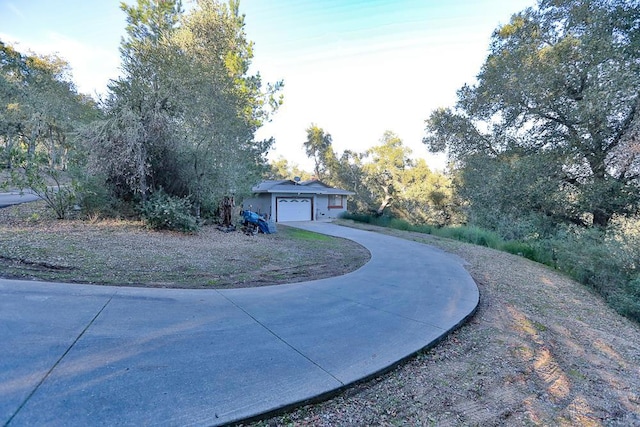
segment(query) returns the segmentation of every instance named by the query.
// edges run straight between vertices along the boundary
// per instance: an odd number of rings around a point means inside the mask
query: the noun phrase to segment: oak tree
[[[446,151],[462,171],[462,188],[466,187],[471,209],[490,217],[489,207],[494,204],[495,215],[515,214],[516,219],[531,213],[557,221],[606,226],[615,215],[636,214],[640,205],[640,155],[638,135],[640,91],[640,2],[620,0],[542,0],[536,8],[530,8],[514,15],[509,23],[497,29],[493,34],[489,54],[474,85],[466,85],[459,90],[456,108],[435,110],[427,121],[427,134],[424,141],[432,151]],[[505,212],[506,206],[512,206],[512,212]]]

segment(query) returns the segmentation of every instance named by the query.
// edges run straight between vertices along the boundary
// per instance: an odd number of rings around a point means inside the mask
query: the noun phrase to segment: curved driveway
[[[370,249],[372,260],[357,271],[343,276],[295,284],[246,289],[220,290],[184,290],[111,287],[5,280],[0,280],[0,423],[11,426],[42,425],[78,426],[93,425],[191,425],[202,426],[224,424],[292,405],[333,391],[385,369],[438,340],[472,313],[479,299],[477,287],[458,258],[428,246],[380,234],[319,222],[292,224],[302,228],[351,239]]]
[[[31,190],[25,189],[27,190],[14,190],[10,192],[4,192],[0,193],[0,208],[8,207],[9,206],[34,201],[39,199],[40,197],[30,191]]]

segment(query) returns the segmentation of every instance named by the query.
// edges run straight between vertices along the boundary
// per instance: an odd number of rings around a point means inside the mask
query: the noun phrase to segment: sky
[[[346,149],[362,152],[379,143],[385,131],[395,132],[412,151],[414,158],[425,158],[432,169],[444,169],[446,161],[443,155],[431,155],[422,142],[426,120],[435,108],[454,106],[456,99],[456,91],[465,84],[473,84],[487,55],[491,34],[497,27],[508,23],[513,14],[535,5],[536,0],[240,0],[240,10],[245,16],[247,38],[255,43],[251,73],[259,72],[265,83],[284,80],[284,104],[256,136],[261,139],[273,136],[276,142],[269,155],[270,160],[283,157],[309,171],[313,164],[304,153],[305,130],[313,123],[332,135],[334,149],[339,155]],[[12,44],[18,51],[45,54],[56,53],[70,63],[78,91],[96,96],[104,94],[109,80],[119,77],[119,44],[125,32],[125,16],[116,0],[0,0],[0,40]]]

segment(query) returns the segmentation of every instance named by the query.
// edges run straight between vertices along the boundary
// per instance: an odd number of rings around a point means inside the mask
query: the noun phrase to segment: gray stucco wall
[[[281,193],[275,193],[273,194],[260,194],[254,197],[243,200],[242,205],[243,209],[250,210],[259,214],[267,214],[275,220],[275,205],[276,197],[308,197],[313,198],[313,204],[314,208],[313,215],[313,220],[331,219],[338,218],[342,213],[346,211],[346,204],[347,206],[346,196],[343,196],[343,208],[329,208],[329,196],[325,195],[317,195],[301,193],[296,195]]]
[[[243,210],[250,210],[261,215],[267,213],[270,219],[273,213],[274,215],[276,211],[272,212],[271,205],[271,194],[261,194],[256,197],[248,198],[243,200],[242,204]]]
[[[343,197],[343,208],[329,208],[329,196],[325,195],[317,195],[314,205],[315,207],[315,212],[314,216],[317,220],[338,218],[340,214],[346,211],[346,197]]]

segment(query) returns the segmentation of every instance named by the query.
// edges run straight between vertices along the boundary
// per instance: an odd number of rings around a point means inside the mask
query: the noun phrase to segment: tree
[[[412,162],[409,157],[411,150],[403,145],[402,141],[397,135],[390,131],[386,131],[381,140],[381,144],[373,147],[367,151],[365,159],[371,159],[363,165],[363,171],[365,175],[365,182],[369,190],[373,195],[374,199],[378,202],[378,206],[373,211],[378,215],[382,215],[385,209],[390,206],[403,190],[403,175],[406,169],[412,166]]]
[[[449,225],[459,221],[457,201],[452,180],[443,174],[431,171],[424,159],[419,159],[403,172],[401,179],[403,191],[398,198],[396,206],[402,215],[412,222],[418,222],[427,223],[439,226]]]
[[[44,199],[60,219],[65,216],[75,194],[67,173],[72,161],[78,160],[76,146],[76,131],[81,124],[96,116],[95,103],[89,98],[76,93],[67,62],[56,56],[40,56],[33,54],[22,54],[0,41],[0,138],[2,145],[3,166],[10,171],[11,178],[4,184],[20,188],[28,188]]]
[[[171,197],[188,197],[192,203],[195,215],[199,216],[203,203],[213,209],[224,196],[234,192],[247,192],[266,168],[265,154],[274,140],[256,141],[254,137],[256,131],[282,101],[277,96],[281,82],[263,88],[260,76],[247,74],[253,56],[252,47],[244,32],[244,17],[240,15],[236,0],[225,4],[212,0],[199,0],[190,12],[185,14],[179,1],[163,1],[139,0],[136,6],[121,6],[128,16],[127,37],[122,43],[124,76],[110,86],[111,94],[106,104],[107,119],[89,129],[85,136],[91,145],[96,173],[104,173],[121,197],[144,201],[147,195],[163,188]]]
[[[177,48],[176,67],[180,69],[175,86],[181,127],[185,130],[186,148],[181,157],[186,163],[183,169],[187,172],[186,187],[196,206],[208,199],[214,201],[237,190],[248,191],[267,168],[265,156],[274,140],[255,141],[254,134],[280,104],[282,100],[276,96],[283,83],[269,84],[263,93],[261,76],[248,74],[253,55],[252,44],[247,41],[244,31],[244,17],[240,15],[237,0],[226,5],[210,0],[201,0],[196,9],[182,19],[180,28],[175,33],[172,42]]]
[[[262,178],[276,180],[293,179],[298,176],[303,181],[312,179],[312,174],[303,170],[296,164],[291,164],[284,157],[280,156],[278,159],[274,160],[269,163],[269,169]]]
[[[488,56],[479,75],[477,84],[458,90],[458,101],[454,109],[441,109],[433,112],[427,122],[427,134],[424,141],[432,151],[447,151],[462,171],[463,187],[480,189],[482,181],[489,184],[479,197],[467,190],[472,210],[485,208],[490,199],[503,208],[515,202],[518,207],[515,218],[533,212],[542,217],[551,217],[556,221],[606,226],[614,215],[636,214],[640,205],[640,153],[638,149],[640,66],[640,3],[617,0],[542,0],[537,9],[530,8],[513,16],[510,23],[494,31]],[[522,193],[522,199],[513,198],[514,182]],[[494,185],[499,180],[506,181],[504,186]]]
[[[121,8],[127,15],[126,37],[122,40],[120,49],[122,61],[123,76],[109,85],[110,93],[105,103],[106,118],[86,129],[83,135],[88,144],[92,168],[96,174],[104,174],[117,196],[126,199],[139,198],[144,201],[154,186],[154,180],[164,160],[172,157],[166,155],[171,143],[172,136],[171,105],[169,101],[172,89],[167,83],[167,75],[170,71],[166,59],[171,57],[167,40],[175,29],[182,11],[180,1],[173,0],[158,2],[150,0],[138,0],[137,5],[131,7],[122,2]]]
[[[332,148],[332,138],[329,133],[325,133],[323,129],[312,123],[306,130],[307,134],[307,138],[304,144],[305,151],[308,157],[314,160],[314,172],[316,179],[321,180],[321,181],[326,179],[333,162],[335,162],[335,155]]]
[[[411,151],[396,134],[390,131],[384,133],[379,144],[362,153],[346,150],[339,156],[333,151],[331,136],[318,126],[312,125],[307,130],[308,137],[307,154],[316,158],[316,171],[320,170],[324,183],[355,192],[348,200],[349,211],[373,213],[382,216],[387,210],[393,215],[405,218],[412,222],[426,222],[437,225],[444,225],[459,221],[458,209],[451,180],[443,174],[432,172],[424,160],[413,161],[410,157]],[[286,177],[288,165],[285,159],[272,163],[273,176]]]

